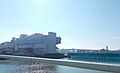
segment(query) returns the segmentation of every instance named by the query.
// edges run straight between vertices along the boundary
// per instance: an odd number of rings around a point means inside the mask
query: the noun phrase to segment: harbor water
[[[99,71],[87,69],[78,68],[65,66],[57,65],[50,64],[46,63],[41,63],[29,61],[22,61],[8,60],[0,60],[0,73],[111,73],[109,72]]]
[[[76,60],[80,61],[78,60],[82,61],[95,62],[106,63],[119,64],[120,64],[120,54],[115,54],[105,53],[101,54],[103,53],[99,54],[91,53],[86,53],[82,54],[80,53],[78,54],[71,54],[71,58],[65,58],[67,59],[72,60]]]

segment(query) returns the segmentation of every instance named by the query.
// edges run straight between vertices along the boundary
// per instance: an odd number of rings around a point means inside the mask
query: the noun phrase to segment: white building
[[[15,53],[14,52],[14,48],[15,44],[14,42],[5,42],[1,44],[0,45],[0,53],[9,54]]]
[[[10,48],[10,47],[15,49],[16,52],[17,50],[17,54],[39,54],[52,53],[56,53],[56,44],[62,43],[61,42],[61,38],[60,37],[56,37],[56,33],[52,32],[48,32],[48,35],[44,35],[39,33],[36,33],[31,35],[21,34],[19,38],[13,38],[9,44],[7,43],[1,44],[1,47],[0,48],[4,49],[5,48]]]

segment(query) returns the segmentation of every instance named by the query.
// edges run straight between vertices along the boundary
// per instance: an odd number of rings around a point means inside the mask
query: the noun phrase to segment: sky
[[[20,34],[26,34],[41,33],[46,34],[49,32],[56,32],[58,37],[59,36],[62,38],[61,43],[62,44],[56,45],[60,48],[71,49],[73,48],[78,49],[101,49],[106,47],[104,46],[109,46],[110,49],[120,49],[120,0],[0,0],[0,43],[7,41],[10,41],[12,37],[19,37]]]

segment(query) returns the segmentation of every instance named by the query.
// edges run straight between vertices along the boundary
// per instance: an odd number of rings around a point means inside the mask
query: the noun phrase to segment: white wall
[[[52,32],[49,32],[48,35],[45,35],[38,33],[33,34],[28,36],[29,35],[23,34],[19,36],[21,37],[17,38],[13,38],[11,41],[11,42],[8,43],[8,42],[4,44],[2,44],[0,48],[15,48],[16,51],[18,51],[22,50],[26,48],[30,48],[34,49],[34,53],[56,53],[56,33]]]
[[[47,40],[48,44],[48,53],[56,53],[56,33],[50,32],[48,34],[48,42]]]
[[[12,48],[16,48],[13,46],[15,46],[14,42],[6,42],[0,46],[1,49],[5,49]]]

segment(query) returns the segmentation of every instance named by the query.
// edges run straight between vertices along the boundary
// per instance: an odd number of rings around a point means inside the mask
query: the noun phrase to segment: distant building
[[[65,53],[63,54],[68,53],[92,53],[90,54],[94,53],[98,54],[101,53],[105,53],[116,54],[120,54],[120,50],[110,50],[102,49],[98,50],[90,49],[58,49],[57,52],[60,53]]]
[[[58,49],[57,52],[60,53],[64,53],[62,54],[69,53],[77,53],[79,52],[75,49]]]
[[[108,46],[106,46],[106,50],[108,51]]]
[[[56,44],[60,44],[61,42],[61,38],[60,37],[56,37],[56,33],[52,32],[48,32],[48,35],[44,35],[40,33],[36,33],[31,35],[23,34],[21,34],[19,38],[12,38],[11,42],[7,42],[3,43],[0,44],[0,49],[4,49],[3,50],[12,48],[13,49],[18,53],[16,54],[24,54],[22,55],[27,54],[39,54],[52,53],[56,53]]]

